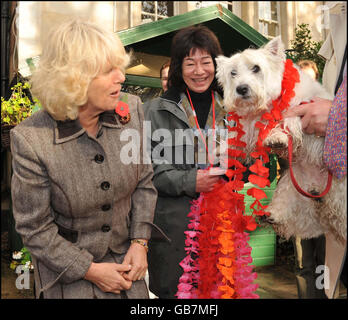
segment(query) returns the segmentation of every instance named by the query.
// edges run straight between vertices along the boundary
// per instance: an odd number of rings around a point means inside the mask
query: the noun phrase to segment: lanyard
[[[202,140],[205,146],[208,157],[209,158],[210,166],[213,167],[213,161],[211,161],[210,156],[207,145],[206,140],[203,135],[199,125],[196,113],[190,96],[189,91],[190,90],[186,89],[191,107],[192,109],[196,125],[199,132]],[[215,111],[214,94],[212,90],[212,100],[213,118],[213,150],[215,150]],[[215,158],[211,159],[214,160],[214,159]]]

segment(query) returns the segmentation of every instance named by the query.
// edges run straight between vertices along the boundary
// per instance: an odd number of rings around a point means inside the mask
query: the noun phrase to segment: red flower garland
[[[247,194],[255,199],[250,207],[253,211],[251,216],[245,216],[244,195],[237,192],[244,188],[243,173],[246,169],[236,158],[244,159],[246,155],[242,150],[246,145],[241,139],[245,133],[240,122],[241,117],[234,113],[229,113],[227,120],[232,120],[237,124],[233,127],[228,126],[229,132],[236,132],[236,137],[228,140],[231,147],[228,151],[228,169],[225,175],[229,178],[229,182],[221,181],[216,184],[212,192],[201,194],[198,200],[194,201],[189,216],[193,218],[188,227],[192,230],[186,232],[186,247],[187,255],[180,264],[185,271],[179,281],[177,298],[258,298],[257,294],[253,293],[259,285],[252,283],[257,275],[252,272],[252,267],[251,249],[247,242],[250,236],[244,230],[253,231],[257,226],[254,216],[269,215],[265,210],[267,206],[261,204],[260,200],[267,198],[266,192],[255,187],[248,189]],[[282,111],[286,109],[294,94],[295,83],[300,81],[298,71],[294,68],[291,60],[286,60],[282,83],[282,89],[280,97],[272,102],[273,108],[270,112],[264,114],[261,119],[269,123],[258,121],[255,125],[259,130],[255,151],[250,154],[256,161],[250,168],[249,182],[263,188],[270,185],[269,176],[269,169],[263,166],[269,161],[268,155],[270,148],[263,146],[263,141],[271,130],[277,125],[282,118]],[[196,259],[192,258],[193,254],[199,255]]]
[[[291,100],[295,96],[294,89],[296,83],[300,81],[298,70],[293,65],[292,60],[288,59],[285,62],[282,84],[282,88],[280,96],[275,100],[272,101],[272,110],[263,114],[260,120],[268,121],[266,124],[259,120],[255,125],[259,130],[258,138],[255,151],[251,153],[251,156],[256,159],[255,164],[249,168],[254,174],[249,174],[249,182],[261,188],[271,185],[268,179],[270,170],[262,165],[269,162],[268,152],[269,154],[271,148],[263,146],[263,142],[270,132],[282,119],[282,112],[288,108]],[[259,189],[255,188],[251,188],[246,193],[256,199],[250,207],[253,211],[251,212],[256,215],[270,215],[265,210],[268,206],[263,206],[260,202],[261,199],[267,198],[266,193]]]

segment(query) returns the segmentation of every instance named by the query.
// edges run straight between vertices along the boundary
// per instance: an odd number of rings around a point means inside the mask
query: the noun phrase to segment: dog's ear
[[[284,52],[285,48],[280,36],[277,36],[266,44],[264,47],[267,50],[273,55],[282,56],[280,57],[285,57],[285,53]]]
[[[215,58],[215,59],[217,66],[221,65],[228,62],[230,58],[222,55],[220,55]]]

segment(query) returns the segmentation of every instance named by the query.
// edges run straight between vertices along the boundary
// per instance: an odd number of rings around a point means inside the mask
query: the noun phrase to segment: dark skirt
[[[154,223],[161,228],[170,239],[171,243],[162,239],[152,237],[149,242],[148,264],[149,280],[149,287],[150,291],[160,298],[170,299],[174,299],[176,294],[180,276],[183,274],[183,270],[179,263],[186,257],[185,246],[185,231],[187,231],[190,218],[187,216],[190,212],[192,198],[185,196],[180,197],[158,197],[155,214]]]

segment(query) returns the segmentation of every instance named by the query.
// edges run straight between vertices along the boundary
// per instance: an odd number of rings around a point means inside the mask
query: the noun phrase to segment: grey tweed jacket
[[[102,292],[99,288],[83,278],[92,262],[121,262],[129,247],[131,238],[150,238],[157,193],[152,183],[153,170],[151,164],[144,164],[143,145],[135,141],[143,142],[143,113],[140,98],[128,94],[131,119],[127,124],[121,124],[115,112],[105,112],[100,115],[100,127],[96,138],[89,136],[78,121],[56,121],[45,111],[39,111],[15,127],[11,132],[11,150],[13,157],[13,174],[11,187],[14,217],[16,222],[16,229],[33,257],[37,298],[42,293],[45,298],[148,298],[147,288],[144,281],[133,282],[132,288],[120,295]],[[119,156],[129,154],[129,148],[138,153],[140,163],[124,163]],[[139,140],[130,141],[126,128],[138,133]]]

